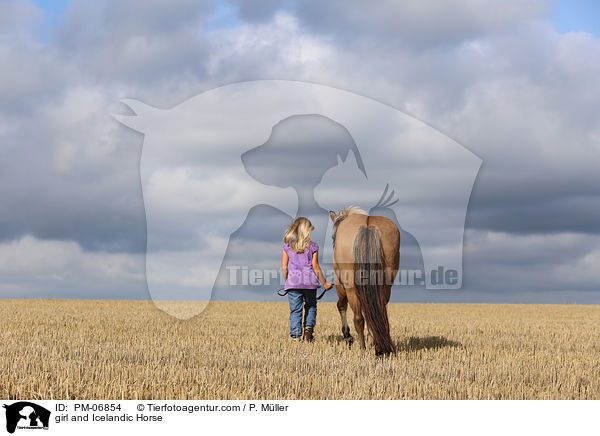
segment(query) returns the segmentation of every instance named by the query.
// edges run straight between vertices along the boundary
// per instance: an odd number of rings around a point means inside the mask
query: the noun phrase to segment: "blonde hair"
[[[293,251],[297,253],[303,253],[310,243],[311,232],[315,228],[308,219],[304,217],[297,217],[287,228],[284,235],[283,241],[288,244]]]

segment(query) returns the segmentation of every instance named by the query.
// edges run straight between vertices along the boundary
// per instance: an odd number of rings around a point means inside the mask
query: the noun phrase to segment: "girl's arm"
[[[318,278],[323,285],[324,289],[327,290],[331,289],[333,286],[331,283],[327,282],[320,268],[318,261],[318,252],[314,252],[313,254],[312,263],[313,269]]]
[[[287,280],[288,272],[288,265],[289,257],[285,251],[286,250],[282,250],[282,263],[281,267],[284,280]]]

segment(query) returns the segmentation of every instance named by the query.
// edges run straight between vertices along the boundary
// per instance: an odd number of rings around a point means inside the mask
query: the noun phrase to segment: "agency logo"
[[[281,255],[281,236],[286,226],[297,216],[308,217],[315,227],[311,239],[321,247],[322,264],[331,263],[332,227],[328,214],[353,204],[375,215],[385,216],[396,222],[401,231],[400,268],[415,272],[407,280],[418,279],[424,289],[460,289],[462,285],[462,260],[464,225],[472,188],[482,162],[480,158],[448,136],[402,111],[367,97],[333,87],[304,82],[280,80],[259,80],[232,84],[209,90],[171,108],[159,109],[133,99],[122,100],[135,114],[112,116],[125,125],[145,135],[139,170],[147,224],[146,275],[149,292],[156,305],[174,316],[183,317],[160,302],[176,300],[240,299],[232,279],[249,272],[250,283],[259,277],[271,294],[275,284],[265,280],[278,274],[255,274],[269,268],[277,268]],[[260,296],[261,289],[249,283],[242,300],[252,295]],[[197,315],[205,307],[197,305],[185,317]]]
[[[2,405],[6,410],[6,430],[10,433],[14,433],[16,429],[48,429],[50,416],[51,412],[43,407],[31,402],[22,401],[7,405]]]

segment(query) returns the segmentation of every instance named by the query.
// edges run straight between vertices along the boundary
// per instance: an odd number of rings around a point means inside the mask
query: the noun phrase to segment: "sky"
[[[132,113],[120,100],[132,97],[157,108],[170,109],[209,89],[242,81],[265,79],[297,80],[344,89],[398,109],[464,146],[483,161],[474,185],[465,222],[462,290],[393,289],[393,301],[421,302],[600,303],[600,177],[597,169],[600,162],[600,52],[599,5],[592,1],[443,1],[434,3],[381,1],[376,8],[364,1],[297,2],[293,1],[104,1],[92,2],[4,0],[0,3],[0,191],[0,298],[150,298],[146,277],[146,218],[139,170],[145,136],[117,122],[112,115]],[[219,299],[273,300],[275,288],[254,291],[218,292]],[[233,235],[240,247],[256,231],[250,226]],[[184,243],[187,236],[174,233],[172,244]],[[272,226],[281,226],[285,217],[279,216]],[[278,268],[279,247],[272,258]]]

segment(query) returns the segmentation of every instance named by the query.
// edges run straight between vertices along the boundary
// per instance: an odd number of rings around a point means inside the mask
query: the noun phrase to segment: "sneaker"
[[[314,328],[312,327],[305,327],[304,331],[304,335],[303,339],[308,342],[313,342],[314,338],[313,336],[313,332]]]

